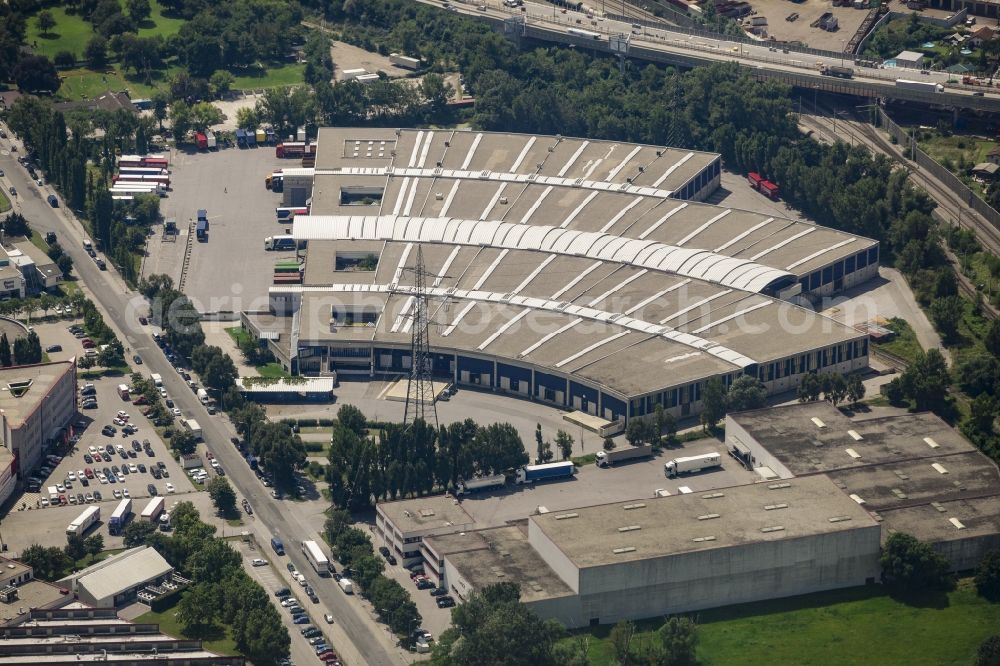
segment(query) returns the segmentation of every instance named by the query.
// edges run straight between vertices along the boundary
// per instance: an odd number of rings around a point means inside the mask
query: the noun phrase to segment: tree
[[[954,341],[958,333],[958,325],[961,320],[965,307],[963,299],[955,294],[935,299],[931,304],[929,311],[930,318],[946,342]]]
[[[107,41],[102,35],[94,35],[87,43],[84,50],[84,57],[90,69],[99,70],[103,69],[107,63]]]
[[[235,82],[235,77],[227,71],[223,70],[216,70],[211,76],[209,80],[210,85],[214,93],[217,98],[222,98],[226,96]]]
[[[157,531],[156,525],[149,522],[139,520],[135,520],[127,525],[123,533],[123,545],[127,548],[131,548],[149,544]]]
[[[99,533],[95,533],[84,540],[84,548],[87,554],[94,558],[104,550],[104,544],[103,535]]]
[[[615,658],[615,662],[623,666],[628,664],[634,653],[632,642],[635,637],[636,631],[634,623],[626,620],[621,620],[612,628],[609,637]]]
[[[818,376],[814,373],[808,373],[801,378],[797,393],[797,397],[800,402],[818,401],[822,388],[822,383]]]
[[[989,352],[995,357],[1000,358],[1000,318],[990,321],[986,328],[983,339],[984,345]],[[1000,46],[1000,40],[998,40],[998,46]]]
[[[27,365],[40,363],[42,359],[42,353],[40,341],[36,332],[32,331],[25,337],[16,339],[13,346],[13,351],[16,365]]]
[[[197,441],[193,433],[188,430],[175,430],[170,439],[170,446],[175,454],[182,455],[193,453],[196,449]]]
[[[206,534],[200,527],[196,534],[188,534],[189,538],[202,541],[200,547],[194,548],[186,566],[193,580],[198,583],[214,581],[224,578],[232,571],[240,569],[242,565],[240,553],[235,550],[224,540],[213,538],[202,538]]]
[[[21,90],[32,93],[46,93],[51,94],[58,90],[61,84],[61,80],[53,63],[43,56],[28,56],[21,59],[13,69],[13,79]]]
[[[730,387],[726,396],[728,411],[739,411],[762,408],[766,403],[767,391],[763,384],[758,378],[748,375],[741,375],[734,380]]]
[[[5,332],[0,337],[0,364],[4,367],[10,367],[12,364],[12,356],[11,347]]]
[[[516,429],[508,423],[495,423],[479,428],[472,442],[472,448],[479,472],[484,475],[502,473],[527,464],[529,460],[522,441]]]
[[[846,377],[847,385],[847,397],[852,406],[857,406],[866,393],[866,389],[862,380],[860,373],[852,373]]]
[[[821,383],[823,390],[825,399],[831,402],[834,406],[843,401],[847,394],[847,383],[844,377],[839,373],[824,373],[820,378]]]
[[[236,120],[238,128],[249,129],[256,129],[260,124],[260,120],[256,108],[247,106],[249,107],[242,107],[236,110]]]
[[[254,608],[246,612],[242,619],[237,646],[250,662],[257,664],[276,663],[282,658],[289,654],[290,640],[288,632],[273,606],[267,605],[260,608]]]
[[[216,476],[207,484],[207,489],[214,505],[221,515],[230,516],[236,514],[236,493],[225,477]]]
[[[963,391],[973,397],[986,393],[995,395],[1000,393],[1000,360],[990,354],[977,352],[962,355],[955,365],[953,374]]]
[[[87,551],[84,538],[77,534],[72,534],[67,536],[67,544],[64,549],[65,552],[68,558],[74,561],[80,560],[87,555]]]
[[[22,551],[20,560],[32,568],[35,577],[44,580],[52,581],[62,577],[65,571],[72,563],[63,550],[57,547],[44,547],[33,543]]]
[[[99,352],[97,359],[97,363],[105,368],[120,367],[126,365],[124,347],[119,340],[114,339]]]
[[[177,606],[176,617],[187,633],[196,634],[215,623],[214,620],[218,613],[217,600],[219,596],[214,584],[210,582],[201,582],[190,587],[184,594]]]
[[[333,545],[333,552],[335,557],[345,566],[351,566],[352,562],[352,558],[357,552],[358,547],[367,547],[367,552],[373,553],[371,543],[367,534],[358,528],[353,527],[349,527],[341,531]]]
[[[950,377],[944,357],[938,349],[932,348],[928,352],[919,354],[914,362],[910,364],[899,378],[900,382],[899,386],[902,393],[905,397],[914,401],[917,410],[929,410],[940,412],[948,403],[948,387],[950,383]]]
[[[726,390],[721,380],[717,376],[706,381],[702,393],[702,406],[701,421],[705,430],[714,429],[718,422],[724,418],[726,413]]]
[[[356,581],[361,587],[366,593],[377,577],[381,575],[384,569],[384,565],[383,561],[372,554],[365,554],[359,557],[353,557],[351,566],[352,572],[352,580]]]
[[[51,12],[47,10],[41,10],[36,17],[36,22],[40,35],[48,35],[52,29],[56,26],[56,22]]]
[[[162,91],[158,91],[152,96],[153,108],[153,114],[158,124],[161,133],[163,129],[163,121],[167,118],[168,112],[168,98]]]
[[[151,16],[151,8],[149,0],[126,0],[126,8],[129,15],[136,24],[140,24],[146,20]]]
[[[210,102],[199,102],[190,107],[190,118],[192,127],[198,131],[203,131],[211,126],[216,125],[222,122],[224,118],[222,111]]]
[[[976,660],[974,666],[1000,666],[1000,635],[992,635],[985,639],[978,648]]]
[[[660,666],[689,666],[697,663],[696,654],[697,636],[695,623],[686,617],[671,617],[656,631],[656,638],[659,644],[654,644],[655,663]]]
[[[992,550],[985,555],[977,568],[974,580],[978,593],[985,598],[991,601],[1000,601],[1000,550]]]
[[[11,213],[2,222],[2,226],[7,236],[18,236],[31,237],[32,232],[26,218],[22,215],[18,213]]]
[[[556,445],[559,450],[563,460],[569,459],[573,452],[574,442],[573,437],[566,432],[560,429],[557,432],[555,440],[556,441]]]
[[[360,436],[367,434],[367,422],[366,418],[360,409],[352,405],[344,404],[338,409],[337,416],[338,422],[354,433]]]
[[[603,440],[603,445],[602,443],[603,450],[607,451],[611,451],[615,449],[616,445],[613,439],[609,436],[605,436]]]
[[[897,531],[888,537],[880,559],[883,581],[900,592],[909,592],[945,588],[949,582],[949,563],[928,544],[921,542],[911,535]]]
[[[76,62],[76,56],[70,50],[61,50],[55,54],[53,61],[56,67],[65,69],[73,67]]]
[[[969,424],[975,432],[984,435],[991,435],[993,432],[993,425],[998,413],[1000,413],[1000,400],[990,394],[982,393],[970,402],[970,409]]]

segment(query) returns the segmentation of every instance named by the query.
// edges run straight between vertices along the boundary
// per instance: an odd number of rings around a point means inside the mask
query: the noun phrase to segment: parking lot
[[[63,458],[48,476],[41,476],[41,489],[37,492],[27,492],[13,502],[11,512],[4,521],[4,536],[11,549],[19,550],[30,543],[19,543],[19,539],[46,539],[56,545],[65,545],[65,527],[80,513],[79,496],[84,496],[84,504],[101,506],[103,523],[96,529],[105,534],[105,544],[112,547],[116,540],[108,538],[106,523],[121,496],[127,489],[128,496],[134,499],[133,513],[138,515],[150,496],[148,485],[152,484],[160,495],[168,497],[168,507],[173,499],[189,499],[198,488],[183,472],[166,445],[158,436],[151,424],[141,413],[142,406],[120,399],[116,387],[128,378],[106,377],[92,381],[80,380],[80,386],[92,384],[98,408],[81,410],[72,432],[80,438],[70,450],[62,453]],[[109,436],[102,433],[102,428],[113,424],[120,411],[128,414],[128,422],[139,428],[135,433],[123,434],[121,425],[114,426],[115,432]],[[67,505],[49,508],[48,486],[57,486],[57,494],[67,497]],[[153,467],[163,463],[165,475],[158,479],[153,476]],[[36,523],[54,521],[52,530],[39,530]],[[106,467],[110,473],[102,484],[99,478]],[[148,440],[150,455],[142,446]],[[24,530],[15,528],[23,520]],[[99,461],[94,454],[99,452],[102,457]],[[134,443],[138,443],[139,451],[134,450]],[[113,453],[106,451],[109,444]],[[79,478],[84,471],[84,481]],[[119,474],[113,471],[117,465]],[[85,473],[89,467],[91,475]]]
[[[264,238],[286,232],[287,225],[276,223],[274,209],[281,205],[281,196],[264,188],[264,178],[277,168],[299,167],[298,161],[276,159],[273,147],[263,146],[258,148],[244,149],[230,148],[206,153],[171,152],[171,194],[162,201],[162,217],[175,219],[180,233],[171,240],[163,238],[160,228],[149,240],[147,256],[143,266],[143,274],[164,273],[179,281],[189,233],[189,224],[201,208],[208,213],[209,229],[207,242],[192,241],[192,251],[184,289],[200,311],[237,311],[266,305],[274,253],[264,251]]]
[[[806,0],[796,3],[785,0],[752,0],[752,6],[756,17],[767,17],[767,34],[780,41],[801,42],[812,48],[839,52],[844,50],[844,44],[851,39],[868,13],[868,9],[855,9],[851,7],[834,7],[828,1]],[[810,25],[826,12],[830,12],[837,17],[839,25],[837,31],[828,32]],[[798,18],[792,22],[785,19],[794,13],[798,13]]]

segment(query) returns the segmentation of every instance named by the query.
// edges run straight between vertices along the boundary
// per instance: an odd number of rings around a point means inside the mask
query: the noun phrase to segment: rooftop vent
[[[634,503],[632,504],[627,504],[623,506],[623,510],[630,510],[647,507],[645,503]]]
[[[828,519],[830,523],[835,523],[849,521],[852,519],[848,516],[835,516]]]
[[[860,505],[864,505],[866,502],[863,498],[856,494],[850,494],[849,496],[850,498]]]
[[[630,547],[625,547],[613,549],[613,554],[622,554],[636,551],[636,548],[629,546]]]
[[[562,520],[575,518],[579,517],[579,514],[574,512],[575,513],[569,513],[556,515],[555,518],[557,520]]]
[[[769,484],[768,488],[771,490],[789,488],[792,484],[785,482]]]
[[[764,505],[764,510],[768,511],[788,508],[788,503],[780,503],[778,504]]]
[[[692,541],[697,542],[706,542],[715,541],[717,537],[709,535],[711,536],[707,536],[697,537],[693,538]]]
[[[505,197],[500,197],[499,202],[502,205],[507,205],[508,203],[508,197],[504,196]]]
[[[862,457],[861,456],[857,451],[852,448],[848,448],[844,450],[850,457],[854,459],[858,459]]]
[[[439,201],[443,200],[444,196],[442,192],[438,192],[436,193],[435,194],[435,200]]]
[[[769,533],[773,532],[784,531],[785,527],[781,525],[775,525],[777,526],[772,526],[761,528],[761,533]]]
[[[818,428],[825,428],[826,426],[824,422],[822,420],[817,417],[812,417],[811,420]]]
[[[720,498],[725,496],[724,493],[718,492],[714,492],[716,493],[710,493],[705,495],[701,495],[702,499],[711,499]]]
[[[934,501],[930,503],[932,507],[934,507],[938,512],[942,512],[942,513],[946,511],[946,509],[940,502]]]
[[[953,517],[948,520],[958,529],[965,529],[965,525],[958,519]]]
[[[711,514],[706,514],[698,516],[697,519],[701,521],[704,520],[709,520],[719,518],[721,514],[715,513],[709,513]]]
[[[930,448],[934,449],[939,448],[940,445],[931,437],[926,437],[922,439]]]
[[[626,526],[618,528],[618,532],[627,532],[639,530],[642,528],[638,525],[629,525],[631,526]]]
[[[900,489],[896,488],[892,488],[891,491],[897,498],[903,500],[908,499],[908,495]]]
[[[946,474],[949,472],[948,471],[944,466],[939,463],[933,463],[932,468],[936,470],[939,474]]]
[[[848,430],[847,432],[849,436],[850,436],[856,441],[860,441],[863,439],[862,437],[857,431],[853,430]]]
[[[435,515],[434,509],[424,508],[419,510],[420,515],[423,517],[431,517]]]

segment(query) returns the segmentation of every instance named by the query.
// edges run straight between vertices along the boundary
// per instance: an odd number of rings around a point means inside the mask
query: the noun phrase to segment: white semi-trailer
[[[600,467],[608,467],[620,462],[632,459],[647,457],[653,455],[652,445],[646,445],[644,446],[631,446],[609,451],[598,451],[596,455],[596,464]]]
[[[463,481],[458,484],[457,494],[465,494],[504,486],[506,482],[506,476],[501,474],[477,478],[475,478]]]
[[[664,464],[665,476],[672,477],[685,473],[690,473],[721,466],[721,455],[717,453],[711,453],[702,455],[676,458]]]

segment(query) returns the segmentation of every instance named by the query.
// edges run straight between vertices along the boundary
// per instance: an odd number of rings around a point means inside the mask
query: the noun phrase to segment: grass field
[[[51,33],[43,36],[39,33],[34,15],[28,22],[27,44],[40,54],[53,59],[56,53],[65,50],[71,51],[78,60],[82,60],[85,47],[94,34],[91,24],[78,15],[68,13],[61,7],[48,8],[56,22],[56,26]],[[177,33],[185,21],[163,16],[162,8],[157,0],[151,0],[151,17],[139,25],[138,35],[144,37],[161,36],[165,38]]]
[[[893,354],[911,362],[915,361],[918,354],[923,351],[921,346],[916,337],[914,332],[910,326],[906,321],[899,318],[892,318],[886,327],[892,330],[897,334],[894,339],[886,343],[878,343],[878,348],[882,349],[891,354]]]
[[[0,213],[10,210],[11,206],[10,201],[4,192],[0,192]]]
[[[290,376],[278,363],[274,362],[257,367],[256,368],[260,376],[263,377],[272,379],[285,378]]]
[[[970,579],[963,579],[952,593],[928,596],[908,605],[887,596],[881,586],[854,588],[703,612],[698,615],[698,657],[703,666],[738,664],[742,666],[793,664],[798,666],[857,665],[904,666],[970,664],[980,643],[1000,627],[1000,604],[991,604],[977,595]],[[615,663],[611,642],[607,640],[611,627],[603,626],[590,632],[590,662],[595,666],[610,666]],[[654,630],[661,622],[640,623],[640,630]]]
[[[176,606],[161,612],[148,612],[141,615],[133,621],[137,623],[154,623],[159,625],[159,630],[168,635],[179,638],[201,639],[205,649],[224,655],[238,655],[235,644],[230,635],[232,630],[227,626],[216,626],[203,635],[191,635],[184,632],[176,617]]]
[[[304,82],[304,64],[297,63],[272,66],[268,68],[244,73],[235,72],[235,81],[232,88],[238,90],[258,88],[269,88],[300,84]]]
[[[128,90],[131,98],[150,97],[158,87],[125,78],[118,70],[114,70],[110,73],[97,72],[84,68],[60,71],[62,83],[57,95],[69,101],[84,99],[94,99],[109,90],[115,91]],[[172,69],[160,74],[159,81],[165,81]]]

